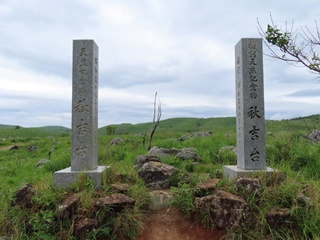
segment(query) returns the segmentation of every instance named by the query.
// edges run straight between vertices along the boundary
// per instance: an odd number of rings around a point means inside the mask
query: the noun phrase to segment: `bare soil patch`
[[[225,231],[214,229],[208,229],[204,227],[198,223],[187,220],[183,214],[174,208],[167,208],[152,212],[144,222],[144,230],[135,240],[198,240],[220,240],[226,233]]]

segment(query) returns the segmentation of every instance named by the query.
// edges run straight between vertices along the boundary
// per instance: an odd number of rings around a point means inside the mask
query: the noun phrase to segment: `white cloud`
[[[264,3],[251,0],[246,0],[239,2],[228,0],[222,2],[181,0],[173,1],[166,0],[162,1],[99,0],[93,1],[74,0],[59,2],[53,0],[43,1],[35,0],[25,1],[11,0],[0,2],[0,33],[2,40],[0,44],[0,112],[0,123],[28,126],[53,125],[62,125],[70,127],[71,115],[71,93],[72,39],[94,39],[99,46],[100,74],[99,105],[99,125],[127,122],[138,123],[152,120],[153,97],[156,91],[163,106],[163,118],[189,116],[198,117],[235,116],[234,77],[234,45],[243,37],[259,37],[257,29],[257,16],[263,28],[270,22],[269,11],[279,25],[284,25],[286,20],[295,19],[295,26],[299,27],[306,24],[313,29],[315,19],[319,10],[314,0],[299,1],[294,4],[288,0]],[[303,68],[297,68],[278,61],[272,61],[264,56],[265,92],[266,117],[277,118],[304,115],[317,113],[319,99],[313,89],[319,89],[319,82],[311,80],[316,77]]]

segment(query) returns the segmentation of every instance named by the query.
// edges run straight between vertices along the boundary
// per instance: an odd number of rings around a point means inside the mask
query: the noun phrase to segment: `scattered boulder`
[[[155,156],[139,155],[135,160],[135,165],[139,170],[143,165],[144,163],[152,161],[155,162],[161,162],[159,157]]]
[[[196,197],[200,197],[208,195],[213,193],[216,189],[217,184],[219,183],[220,179],[210,179],[202,183],[198,184],[194,190],[194,196]]]
[[[175,156],[178,152],[179,154],[179,149],[171,148],[173,149],[160,148],[156,146],[153,147],[149,150],[147,155],[150,156],[156,156],[160,158],[166,158],[171,156]]]
[[[32,145],[28,147],[28,151],[30,152],[33,151],[37,151],[38,149],[38,147],[34,145]]]
[[[129,184],[123,183],[114,183],[116,184],[111,184],[111,186],[112,190],[113,190],[118,193],[126,194],[128,191],[130,187]]]
[[[219,154],[226,151],[231,151],[236,154],[237,154],[237,147],[233,146],[224,146],[219,149]]]
[[[211,134],[212,136],[212,132],[210,131],[206,132],[201,132],[193,133],[191,136],[192,138],[197,137],[201,138],[210,136]]]
[[[235,185],[236,191],[245,191],[243,192],[249,195],[253,195],[252,194],[258,193],[261,188],[261,186],[259,180],[260,179],[254,178],[238,178],[236,181],[236,187]]]
[[[93,204],[95,209],[98,210],[108,207],[113,213],[118,213],[122,211],[125,207],[133,207],[135,204],[135,200],[123,194],[119,193],[117,193],[101,198],[96,199]]]
[[[184,148],[178,153],[177,153],[175,157],[180,159],[182,160],[186,160],[191,159],[197,162],[198,161],[201,159],[200,155],[197,153],[196,153],[194,148]]]
[[[291,216],[290,209],[286,208],[272,208],[274,209],[270,209],[265,215],[266,220],[270,227],[273,228],[278,227],[288,220],[289,220]]]
[[[186,148],[178,149],[174,148],[170,149],[160,148],[156,146],[149,150],[147,155],[150,156],[156,156],[159,158],[166,158],[170,156],[175,156],[175,157],[180,159],[183,160],[191,159],[195,161],[199,161],[201,158],[199,154],[197,152],[196,154],[196,149],[192,148]]]
[[[80,199],[79,195],[75,193],[65,198],[62,203],[58,206],[57,213],[57,217],[63,218],[67,218],[72,216],[74,213],[76,209],[78,203]]]
[[[151,162],[147,162],[139,169],[138,174],[138,176],[143,179],[145,183],[154,189],[156,183],[160,184],[161,185],[156,187],[163,187],[163,185],[175,172],[179,171],[179,170],[172,166],[164,163],[149,161]]]
[[[36,165],[36,167],[39,167],[51,161],[48,159],[41,159]]]
[[[78,218],[80,219],[75,219],[74,226],[74,235],[78,240],[82,236],[87,232],[93,230],[94,226],[98,223],[97,222],[95,219],[87,218]]]
[[[111,146],[118,145],[123,143],[123,139],[119,138],[114,138],[110,141],[109,145]]]
[[[162,209],[168,207],[168,201],[174,197],[174,193],[167,189],[162,189],[164,190],[156,190],[150,191],[151,201],[150,209],[153,210],[157,210]]]
[[[315,129],[308,135],[308,138],[315,144],[317,144],[320,140],[320,131]]]
[[[222,191],[216,191],[212,194],[207,196],[201,197],[195,197],[195,205],[197,212],[202,212],[204,211],[209,213],[215,225],[216,226],[222,229],[240,229],[243,222],[245,222],[248,210],[247,204],[243,198],[234,194],[228,192]]]
[[[11,147],[10,146],[9,150],[18,150],[19,148],[19,146],[17,145],[15,145]]]
[[[181,141],[184,141],[190,138],[190,136],[186,135],[184,135],[177,140]]]
[[[32,203],[32,199],[35,194],[35,190],[31,184],[26,184],[14,193],[13,197],[10,202],[10,207],[16,206],[20,206],[26,208],[31,208],[33,204]]]

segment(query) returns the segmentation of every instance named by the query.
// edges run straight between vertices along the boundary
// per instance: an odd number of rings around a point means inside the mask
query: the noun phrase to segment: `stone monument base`
[[[227,165],[223,166],[224,173],[230,181],[240,177],[248,177],[262,173],[267,175],[267,177],[271,176],[274,172],[275,171],[271,168],[267,167],[266,169],[256,170],[247,170],[237,167],[239,166],[233,165]]]
[[[83,171],[71,171],[71,167],[70,167],[54,172],[53,176],[54,178],[53,183],[54,187],[66,187],[70,185],[76,181],[77,177],[80,173],[84,173],[89,176],[92,180],[95,188],[97,189],[101,188],[101,187],[103,172],[109,167],[105,166],[98,166],[97,168],[93,170]]]

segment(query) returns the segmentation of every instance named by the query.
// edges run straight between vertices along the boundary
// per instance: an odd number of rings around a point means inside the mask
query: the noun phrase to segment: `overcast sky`
[[[111,124],[152,122],[154,93],[157,92],[162,105],[162,119],[178,117],[192,117],[203,118],[229,116],[235,116],[235,86],[234,47],[241,38],[250,37],[259,37],[257,18],[264,29],[270,21],[270,11],[274,20],[280,26],[285,26],[286,21],[290,22],[294,19],[294,27],[298,28],[306,25],[315,30],[315,21],[320,15],[320,6],[318,0],[283,0],[279,1],[235,0],[214,1],[210,0],[71,0],[64,1],[49,0],[0,0],[0,124],[19,125],[25,127],[56,125],[71,127],[72,67],[72,39],[94,39],[99,47],[99,127]],[[266,119],[285,119],[319,113],[320,97],[320,83],[316,75],[303,68],[298,68],[264,56],[264,74]]]

